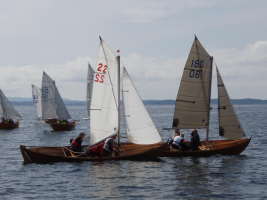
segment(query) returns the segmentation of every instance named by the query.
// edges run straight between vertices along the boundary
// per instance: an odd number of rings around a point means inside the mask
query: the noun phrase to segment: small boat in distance
[[[212,76],[213,58],[207,52],[196,37],[195,38],[185,66],[180,86],[176,100],[176,102],[174,114],[172,128],[167,128],[163,130],[188,129],[207,129],[206,141],[202,141],[202,150],[198,151],[186,151],[171,151],[169,146],[163,153],[162,156],[167,157],[198,156],[210,156],[216,154],[223,154],[234,155],[242,153],[250,142],[251,138],[244,138],[245,134],[241,124],[236,114],[217,67],[218,95],[219,125],[219,135],[228,139],[226,140],[209,140],[210,114],[211,85],[212,81]]]
[[[37,119],[38,120],[42,118],[42,112],[41,97],[41,89],[38,87],[32,84],[31,87],[32,85],[32,95],[34,107],[35,112]]]
[[[61,147],[52,147],[20,146],[22,155],[25,161],[38,162],[61,162],[106,160],[137,160],[147,158],[156,158],[166,149],[167,143],[163,143],[157,129],[155,132],[153,123],[148,117],[138,98],[140,98],[136,92],[133,85],[126,86],[132,83],[125,69],[123,74],[124,88],[131,92],[130,96],[124,97],[124,101],[133,100],[133,104],[131,102],[124,107],[127,111],[123,113],[129,114],[133,116],[132,121],[127,119],[128,127],[127,136],[130,130],[129,138],[130,142],[136,142],[137,144],[120,142],[120,56],[116,56],[100,37],[100,44],[94,76],[94,80],[90,110],[90,145],[84,147],[84,152],[113,136],[117,135],[119,147],[120,145],[119,153],[111,157],[84,157],[74,156],[73,153],[78,153],[71,151],[69,146]],[[144,119],[140,125],[135,121],[137,114],[141,118],[137,121],[140,122],[140,119]],[[158,134],[155,139],[150,136],[155,134]],[[133,130],[137,127],[142,130]],[[148,125],[145,127],[140,127],[146,124]],[[136,110],[133,106],[137,106]]]
[[[22,118],[9,101],[4,94],[0,88],[0,117],[1,121],[0,125],[0,129],[10,129],[19,128],[20,121],[18,120]],[[14,122],[13,119],[17,119],[17,122]]]
[[[55,131],[63,131],[75,129],[76,123],[76,121],[69,123],[68,120],[72,118],[71,117],[64,103],[56,86],[54,81],[44,72],[43,71],[42,90],[42,99],[41,103],[42,107],[42,117],[44,120],[45,118],[47,123],[50,123],[51,128]]]

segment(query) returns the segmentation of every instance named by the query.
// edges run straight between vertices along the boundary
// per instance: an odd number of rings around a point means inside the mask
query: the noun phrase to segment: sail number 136
[[[201,67],[199,68],[203,68],[204,62],[203,60],[199,61],[200,60],[192,60],[191,68],[192,67],[197,68]],[[197,78],[201,78],[201,75],[202,71],[190,70],[189,75],[189,77],[193,78],[193,77]]]
[[[100,62],[98,66],[100,67],[97,68],[95,79],[96,77],[95,82],[103,83],[104,81],[105,75],[101,75],[97,73],[97,72],[101,72],[105,74],[107,69],[107,65],[102,66],[104,65],[101,63]]]

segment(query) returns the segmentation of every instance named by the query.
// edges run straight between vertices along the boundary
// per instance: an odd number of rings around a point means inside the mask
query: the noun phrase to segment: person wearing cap
[[[83,141],[84,136],[85,138],[85,133],[83,132],[82,131],[79,135],[79,136],[72,140],[70,140],[71,142],[71,148],[70,146],[71,151],[76,152],[82,152],[82,147],[81,145]]]
[[[200,142],[200,138],[198,134],[198,131],[196,129],[192,129],[191,138],[190,147],[192,151],[197,151],[199,150],[199,146],[202,146]]]
[[[116,135],[114,136],[109,138],[105,140],[104,147],[103,145],[104,153],[104,157],[111,157],[113,152],[115,152],[114,147],[115,149],[115,143],[114,139],[115,140],[117,136]]]

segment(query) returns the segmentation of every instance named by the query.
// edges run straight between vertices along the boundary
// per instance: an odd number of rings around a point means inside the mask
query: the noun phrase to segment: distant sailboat
[[[163,144],[160,136],[146,110],[141,102],[140,98],[131,81],[125,69],[123,75],[123,89],[129,90],[129,96],[124,93],[124,107],[125,113],[131,115],[127,120],[128,128],[127,133],[129,141],[134,143],[121,143],[120,140],[120,57],[115,55],[102,39],[100,37],[100,43],[96,67],[94,75],[94,81],[92,93],[92,98],[90,108],[90,145],[84,150],[87,150],[113,136],[117,135],[119,144],[121,144],[120,155],[116,155],[113,157],[73,157],[70,152],[70,147],[39,147],[33,148],[22,146],[20,148],[25,161],[43,162],[54,161],[75,161],[112,160],[122,160],[150,158],[154,158],[160,155],[168,144]],[[138,117],[145,120],[142,123],[140,120],[134,122]],[[136,110],[132,107],[136,105]],[[127,102],[132,100],[133,97],[133,102]],[[137,128],[141,130],[134,130]]]
[[[180,86],[176,100],[175,110],[173,120],[172,128],[166,129],[164,130],[185,129],[207,129],[206,141],[201,142],[204,147],[205,145],[205,151],[170,151],[170,148],[163,152],[163,156],[171,157],[188,156],[208,156],[216,154],[239,154],[246,148],[250,141],[250,139],[240,139],[246,136],[244,132],[235,112],[227,92],[217,68],[218,84],[219,114],[220,130],[220,135],[231,140],[223,140],[209,141],[210,113],[211,86],[212,80],[212,70],[213,58],[207,52],[196,37],[192,46],[192,47],[185,66]]]
[[[32,84],[32,94],[34,107],[36,115],[36,116],[38,120],[42,118],[42,112],[41,97],[41,89],[36,86]]]
[[[19,119],[21,119],[22,118],[9,101],[4,94],[0,88],[0,117],[2,120],[0,124],[0,129],[8,129],[19,128],[19,123],[20,125]],[[13,122],[13,119],[17,119],[17,122]]]
[[[94,71],[90,64],[88,62],[88,69],[87,80],[86,97],[86,110],[87,118],[83,118],[85,119],[89,119],[90,117],[90,108],[92,96],[93,83],[94,81],[93,82],[94,75]]]
[[[71,123],[69,124],[67,120],[72,118],[71,117],[62,99],[56,86],[54,81],[44,72],[43,71],[42,90],[42,103],[41,101],[42,107],[42,118],[45,119],[58,119],[56,120],[60,123],[51,123],[50,126],[54,129],[52,130],[58,131],[71,130],[75,128],[76,122]]]

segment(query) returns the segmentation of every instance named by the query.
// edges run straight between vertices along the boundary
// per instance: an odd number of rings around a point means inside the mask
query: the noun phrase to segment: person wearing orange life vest
[[[72,140],[70,149],[72,150],[70,151],[77,152],[82,152],[82,150],[83,150],[81,145],[83,141],[83,139],[85,135],[85,133],[83,132],[81,132],[78,137],[77,137],[73,140]]]
[[[95,156],[99,157],[103,157],[104,155],[104,151],[103,146],[104,148],[104,142],[100,142],[100,143],[94,146],[89,149],[89,154],[91,157],[95,157]]]

